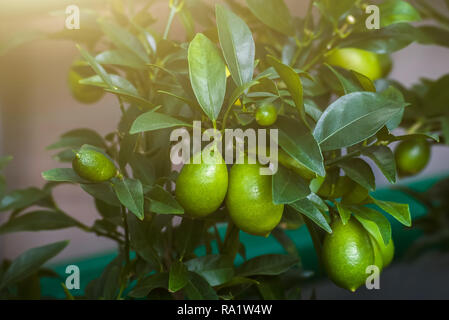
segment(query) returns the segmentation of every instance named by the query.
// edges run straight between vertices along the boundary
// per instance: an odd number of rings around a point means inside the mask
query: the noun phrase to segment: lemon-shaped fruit
[[[278,225],[282,217],[284,205],[280,204],[274,204],[272,198],[272,176],[268,175],[260,175],[261,164],[236,164],[231,167],[228,194],[226,200],[226,204],[231,218],[237,227],[246,232],[255,235],[268,236],[273,229]]]
[[[374,263],[374,252],[369,235],[360,223],[354,219],[350,219],[344,226],[340,219],[335,219],[331,226],[333,232],[325,236],[322,249],[322,260],[327,273],[329,277],[334,283],[343,288],[354,291],[365,282],[367,277],[366,268]]]
[[[364,75],[372,80],[380,79],[383,75],[383,72],[381,60],[377,54],[372,52],[360,49],[354,48],[343,48],[341,49],[336,49],[326,58],[326,62],[331,65],[340,67],[349,70],[353,70]]]
[[[68,78],[68,82],[70,90],[74,98],[80,102],[87,104],[90,104],[96,102],[101,99],[104,94],[103,89],[98,87],[87,85],[79,83],[79,81],[85,78],[95,75],[89,66],[82,65],[80,61],[75,61],[69,71]]]
[[[277,119],[277,111],[276,107],[272,104],[266,104],[261,106],[257,109],[255,117],[258,124],[262,126],[269,126],[275,123]]]
[[[376,265],[379,269],[381,272],[384,266],[383,257],[380,247],[380,246],[376,240],[370,234],[370,240],[372,245],[374,256],[374,265]]]
[[[190,163],[184,165],[177,179],[175,192],[177,200],[181,204],[185,211],[189,216],[197,218],[204,217],[216,211],[220,206],[224,200],[228,189],[228,172],[227,167],[221,154],[216,150],[212,150],[208,151],[204,151],[192,157]],[[209,152],[209,159],[207,159],[207,152]]]
[[[406,140],[400,143],[395,150],[395,157],[398,170],[399,174],[403,176],[415,175],[424,169],[427,165],[430,159],[431,149],[429,143],[424,139],[412,139],[410,140]]]
[[[94,150],[88,149],[81,149],[76,153],[75,157],[72,162],[72,166],[75,172],[82,178],[92,182],[103,182],[109,180],[117,175],[117,170],[115,166],[112,161],[100,152]]]

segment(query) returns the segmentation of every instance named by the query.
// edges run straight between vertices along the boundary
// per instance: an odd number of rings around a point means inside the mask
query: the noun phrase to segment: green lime
[[[379,269],[381,272],[384,266],[383,257],[380,247],[380,246],[376,240],[370,235],[370,240],[373,248],[374,258],[374,265],[376,265]]]
[[[272,198],[272,176],[268,175],[260,175],[259,169],[263,167],[258,164],[234,164],[230,172],[230,177],[228,193],[226,200],[226,204],[231,218],[238,228],[253,235],[268,236],[273,229],[278,225],[282,217],[284,205],[280,204],[274,204]]]
[[[343,48],[341,49],[337,49],[330,54],[326,59],[326,62],[331,65],[341,67],[349,70],[353,70],[362,74],[374,81],[375,80],[381,78],[383,74],[382,65],[378,55],[372,52],[360,49],[354,48]]]
[[[72,162],[72,166],[75,172],[81,177],[89,181],[94,182],[101,182],[109,180],[117,175],[117,170],[115,166],[112,161],[100,152],[90,149],[81,149],[76,153],[75,157]]]
[[[217,150],[209,152],[211,162],[206,159],[206,150],[192,157],[190,163],[184,165],[177,179],[175,193],[177,199],[184,209],[186,213],[192,217],[204,217],[216,211],[220,206],[225,198],[228,187],[228,174],[227,167],[221,154]]]
[[[340,219],[335,219],[331,226],[333,233],[325,235],[322,248],[322,260],[327,273],[329,277],[334,283],[343,288],[354,291],[365,282],[367,277],[366,268],[374,263],[374,253],[370,238],[368,233],[358,221],[352,218],[344,226]]]
[[[104,90],[98,87],[87,85],[79,83],[79,81],[85,78],[95,75],[93,71],[89,66],[83,65],[81,61],[75,61],[71,67],[69,71],[68,78],[68,82],[70,90],[74,98],[80,102],[87,104],[94,103],[101,99],[104,94]]]
[[[277,119],[277,110],[275,106],[271,104],[266,104],[261,106],[257,109],[255,118],[257,123],[262,126],[269,126],[275,123]]]
[[[399,174],[403,176],[414,175],[418,173],[424,169],[427,165],[430,159],[431,153],[431,149],[429,143],[424,139],[412,139],[403,141],[399,144],[395,150],[395,157],[398,170]]]

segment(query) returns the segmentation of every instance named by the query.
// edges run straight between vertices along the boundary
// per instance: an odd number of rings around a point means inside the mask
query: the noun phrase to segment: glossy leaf
[[[338,163],[338,166],[341,167],[347,176],[362,186],[367,189],[373,191],[375,190],[375,177],[369,164],[363,160],[359,158],[350,158],[352,159],[347,159]]]
[[[47,181],[67,182],[74,183],[88,183],[90,182],[78,176],[78,174],[71,168],[54,168],[56,169],[52,169],[42,172],[42,177]]]
[[[319,175],[324,177],[325,173],[322,153],[317,142],[310,132],[303,126],[299,123],[291,119],[284,117],[278,117],[277,124],[279,127],[279,146],[294,159],[307,168]]]
[[[377,200],[377,199],[373,201],[375,204],[388,213],[405,226],[410,227],[412,223],[411,222],[411,218],[410,209],[408,204],[397,203],[395,202]]]
[[[233,278],[234,272],[233,264],[230,258],[226,256],[218,255],[208,255],[196,258],[190,260],[185,263],[189,271],[195,272],[202,276],[205,280],[206,279],[211,286],[218,286],[228,282]]]
[[[142,69],[146,67],[143,64],[138,62],[133,56],[133,55],[123,50],[109,50],[99,53],[94,59],[101,64],[105,64],[121,66],[128,67],[136,69]]]
[[[303,89],[300,77],[293,68],[282,63],[274,57],[269,55],[267,56],[267,60],[270,64],[274,68],[281,78],[285,83],[289,91],[297,109],[301,118],[306,126],[308,126],[304,107],[303,94]]]
[[[288,169],[284,168],[283,166],[279,166],[278,171],[273,175],[272,180],[272,185],[273,203],[278,204],[284,204],[294,202],[301,199],[305,198],[310,192],[308,184],[305,180],[298,175]]]
[[[109,77],[113,86],[122,90],[123,92],[127,92],[132,95],[139,96],[139,94],[137,90],[132,83],[127,80],[127,79],[120,76],[114,74],[110,74]],[[102,88],[108,88],[108,86],[99,75],[94,75],[94,76],[80,80],[79,83],[86,85],[94,86]]]
[[[289,36],[294,34],[293,24],[289,9],[285,4],[283,0],[246,0],[247,5],[251,11],[258,19],[271,28],[279,32]]]
[[[149,210],[156,213],[161,214],[183,214],[184,210],[174,197],[168,191],[157,185],[155,185],[148,194],[149,199],[151,200]]]
[[[414,22],[422,20],[419,13],[410,3],[402,0],[387,0],[380,4],[379,7],[381,13],[380,20],[381,24],[381,28],[385,27],[392,24],[403,22]]]
[[[307,217],[324,230],[329,233],[332,233],[332,230],[330,226],[322,212],[313,204],[313,202],[308,199],[302,199],[290,204],[289,205],[297,211]]]
[[[16,190],[6,195],[1,199],[0,204],[0,211],[15,210],[24,208],[30,206],[47,197],[49,195],[45,191],[32,187],[26,189]]]
[[[187,269],[183,262],[179,261],[176,261],[171,265],[169,275],[168,290],[171,292],[176,292],[180,290],[186,286],[189,280],[188,270]]]
[[[184,289],[184,291],[188,299],[193,300],[218,300],[218,296],[214,290],[205,279],[196,273],[193,272],[189,272],[189,280],[187,284]]]
[[[292,267],[298,263],[298,259],[289,255],[273,254],[258,256],[247,261],[242,264],[237,270],[237,275],[242,277],[260,275],[279,275],[285,272]]]
[[[224,57],[232,77],[237,86],[240,86],[251,81],[253,77],[255,52],[255,44],[250,30],[244,21],[239,17],[229,10],[220,5],[217,5],[216,10],[216,15],[219,38]]]
[[[216,120],[221,110],[226,90],[226,76],[225,65],[220,54],[214,44],[203,34],[198,33],[189,45],[188,53],[189,73],[192,87],[196,97],[201,107],[207,116],[212,120]]]
[[[117,197],[114,191],[109,183],[101,183],[99,184],[82,184],[80,185],[82,189],[96,199],[98,199],[108,204],[116,207],[120,207],[120,202]]]
[[[330,105],[325,111],[316,126],[313,135],[320,145],[322,150],[333,150],[351,146],[369,138],[374,135],[393,117],[402,110],[405,104],[400,102],[387,99],[380,94],[368,92],[357,92],[343,96]]]
[[[58,254],[68,245],[69,241],[62,241],[30,249],[26,251],[17,257],[11,264],[3,276],[0,283],[0,289],[2,289],[21,280],[29,275],[40,267],[46,262]]]
[[[83,48],[79,45],[76,46],[79,50],[82,56],[88,63],[95,72],[96,74],[100,76],[103,81],[110,89],[115,88],[114,87],[111,80],[109,75],[101,65],[96,61],[94,57],[93,57]]]
[[[168,128],[182,126],[186,126],[191,127],[191,125],[168,115],[161,113],[153,111],[149,111],[139,116],[134,122],[131,127],[130,132],[132,134],[143,132],[151,131]]]
[[[149,276],[139,281],[135,287],[130,291],[129,296],[136,298],[142,298],[146,296],[153,290],[159,288],[164,288],[168,289],[169,273],[167,272],[161,272],[163,273],[158,273]]]
[[[7,222],[0,226],[0,234],[24,231],[33,231],[50,230],[63,229],[72,227],[77,226],[77,222],[73,219],[65,214],[61,212],[53,211],[34,211],[19,216],[9,220]]]
[[[349,206],[349,210],[353,212],[356,218],[368,231],[373,228],[377,227],[380,233],[385,244],[389,242],[391,238],[391,227],[390,223],[386,217],[379,212],[371,208],[366,207],[362,206]]]
[[[113,187],[120,202],[140,219],[143,220],[144,216],[144,203],[143,188],[141,182],[137,180],[126,178],[122,179],[115,179]]]
[[[348,222],[351,217],[351,212],[350,208],[339,202],[337,202],[337,209],[338,211],[343,224],[344,226]]]
[[[61,136],[60,140],[54,143],[47,147],[48,150],[63,148],[69,148],[77,149],[81,147],[82,145],[87,144],[95,146],[101,148],[105,148],[106,146],[103,139],[96,131],[90,129],[84,128],[79,129],[75,129],[67,132],[62,135]]]
[[[393,153],[391,149],[385,146],[372,146],[363,150],[363,154],[367,156],[372,160],[373,160],[390,183],[396,183],[396,162]]]

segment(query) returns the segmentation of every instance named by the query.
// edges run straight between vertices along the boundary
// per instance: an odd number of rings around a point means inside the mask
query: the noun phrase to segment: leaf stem
[[[180,11],[181,8],[183,4],[183,2],[182,1],[179,5],[178,2],[178,0],[170,0],[170,5],[169,3],[170,11],[166,27],[163,35],[163,39],[166,40],[168,37],[169,32],[173,21],[174,17],[178,11]]]

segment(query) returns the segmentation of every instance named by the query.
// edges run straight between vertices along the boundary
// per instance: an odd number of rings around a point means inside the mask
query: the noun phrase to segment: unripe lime
[[[373,248],[374,258],[374,265],[376,265],[379,269],[381,272],[384,266],[383,257],[380,247],[380,246],[376,240],[370,234],[370,240]]]
[[[348,70],[353,70],[364,75],[372,80],[378,79],[382,77],[383,73],[381,62],[378,55],[372,52],[360,49],[354,48],[344,48],[340,49],[336,49],[326,58],[326,62],[331,65],[341,67]]]
[[[367,277],[366,268],[374,263],[374,253],[369,234],[357,220],[351,218],[344,226],[340,219],[335,219],[331,226],[333,232],[325,236],[322,249],[322,260],[327,273],[329,277],[334,283],[343,288],[354,291],[365,282]]]
[[[115,166],[112,161],[100,152],[94,150],[88,149],[81,149],[76,153],[75,157],[72,162],[72,166],[75,172],[82,178],[92,182],[103,182],[109,180],[117,175],[117,170]]]
[[[384,78],[388,76],[392,70],[393,66],[393,63],[391,57],[387,54],[382,54],[378,55],[381,66],[382,72],[382,78]]]
[[[400,143],[395,150],[395,157],[398,170],[399,174],[404,176],[413,175],[417,174],[424,169],[427,165],[430,159],[431,149],[428,142],[424,139],[416,139],[412,140],[406,140]]]
[[[284,205],[280,204],[274,204],[272,198],[272,177],[269,175],[260,175],[259,169],[262,167],[258,164],[235,164],[230,171],[230,177],[228,193],[226,200],[226,204],[231,218],[238,228],[248,233],[256,235],[268,236],[273,229],[278,225],[282,217]]]
[[[74,98],[80,102],[87,104],[96,102],[101,99],[104,94],[104,90],[98,87],[87,85],[79,83],[79,81],[85,78],[95,75],[89,66],[82,65],[80,61],[75,61],[69,71],[68,78],[68,82],[70,90]]]
[[[271,104],[267,104],[260,106],[257,110],[256,115],[255,117],[258,124],[262,126],[269,126],[275,123],[277,119],[277,110],[275,106]]]
[[[228,187],[228,174],[227,167],[221,154],[216,150],[210,152],[210,161],[206,160],[206,151],[201,152],[201,154],[194,155],[189,164],[184,165],[177,179],[175,193],[177,199],[189,216],[198,218],[206,216],[216,211],[220,206],[225,198]]]

